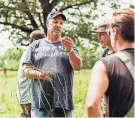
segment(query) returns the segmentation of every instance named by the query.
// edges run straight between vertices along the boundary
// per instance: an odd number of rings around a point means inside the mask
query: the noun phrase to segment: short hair
[[[43,31],[39,30],[35,30],[32,32],[31,33],[29,36],[29,43],[31,43],[36,40],[41,39],[46,37],[46,35]]]
[[[128,8],[126,9],[116,10],[113,14],[113,23],[110,25],[113,27],[118,27],[118,30],[120,34],[123,39],[124,40],[130,42],[134,42],[134,13],[132,9]]]

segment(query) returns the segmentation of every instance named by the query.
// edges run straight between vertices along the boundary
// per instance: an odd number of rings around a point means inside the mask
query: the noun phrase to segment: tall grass
[[[17,101],[16,92],[17,85],[17,81],[16,72],[8,72],[8,75],[5,79],[2,75],[2,72],[0,72],[0,76],[1,74],[0,79],[0,117],[15,117],[15,116],[17,117],[20,112],[21,111]]]
[[[21,112],[21,109],[17,101],[16,93],[17,83],[17,79],[16,72],[9,72],[8,71],[7,76],[5,79],[2,75],[2,72],[0,72],[0,117],[19,117]],[[74,102],[75,110],[73,112],[73,117],[85,117],[86,115],[85,102],[88,86],[90,74],[90,71],[88,70],[82,70],[79,72],[75,72],[74,89],[73,93],[74,97]]]
[[[88,70],[83,70],[79,72],[76,72],[75,75],[74,88],[73,92],[74,98],[74,104],[75,108],[73,114],[74,117],[84,117],[86,116],[86,112],[85,101],[88,88],[89,81],[90,75],[90,71]]]

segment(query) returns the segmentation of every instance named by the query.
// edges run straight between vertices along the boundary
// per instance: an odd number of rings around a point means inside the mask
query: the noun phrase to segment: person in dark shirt
[[[73,93],[73,88],[74,70],[78,71],[81,69],[82,65],[82,61],[80,57],[79,58],[79,53],[73,41],[70,37],[61,37],[61,35],[66,17],[62,12],[58,10],[54,10],[48,15],[46,24],[47,26],[47,37],[43,39],[36,41],[30,45],[28,51],[27,49],[27,54],[26,58],[23,62],[24,72],[25,74],[28,78],[33,80],[32,85],[32,109],[31,113],[32,117],[72,117],[72,111],[74,108],[72,91]]]
[[[88,117],[103,117],[102,111],[100,105],[101,100],[103,95],[105,94],[106,110],[106,117],[125,117],[132,107],[134,103],[134,81],[133,77],[128,69],[125,65],[119,58],[114,55],[116,54],[110,54],[112,55],[103,58],[98,61],[94,66],[92,71],[91,78],[86,101],[87,111]],[[119,52],[125,53],[130,59],[133,65],[134,63],[134,12],[130,9],[123,9],[119,10],[116,10],[113,14],[112,19],[110,19],[110,22],[106,28],[108,33],[110,37],[111,44],[113,49],[116,53]]]
[[[103,57],[105,57],[114,53],[113,48],[112,48],[110,39],[107,29],[106,30],[108,23],[109,25],[110,20],[107,20],[103,22],[98,25],[99,26],[94,29],[90,31],[93,33],[97,33],[99,41],[102,47],[102,48],[106,48],[103,53],[102,56]],[[103,114],[105,117],[105,103],[104,96],[102,100],[103,105],[101,105],[102,107]]]
[[[103,57],[105,57],[109,55],[114,53],[113,49],[111,45],[110,38],[108,32],[106,28],[110,20],[106,20],[104,21],[98,25],[95,29],[91,30],[92,33],[97,33],[99,41],[102,47],[102,48],[106,48],[103,53],[102,56]]]

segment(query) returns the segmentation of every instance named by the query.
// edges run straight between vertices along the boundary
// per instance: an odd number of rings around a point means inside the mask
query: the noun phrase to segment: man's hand
[[[50,74],[51,76],[50,72],[44,72],[46,73],[39,72],[39,78],[43,80],[50,80]]]
[[[21,116],[22,118],[31,117],[31,104],[30,103],[28,104],[21,104],[21,105],[23,112],[22,114],[21,112]]]
[[[81,69],[82,65],[82,60],[81,59],[76,53],[73,49],[73,46],[74,44],[72,39],[68,37],[62,38],[62,41],[61,42],[63,46],[67,52],[69,57],[70,63],[73,69],[77,71],[79,71]]]
[[[63,37],[61,42],[66,51],[68,51],[72,50],[73,46],[73,40],[72,39],[68,37],[64,37],[64,39]]]
[[[24,64],[23,68],[25,68],[23,70],[25,75],[27,76],[25,77],[32,79],[36,79],[49,80],[50,78],[50,74],[51,76],[50,72],[44,72],[37,70],[32,66],[34,65],[28,64]]]

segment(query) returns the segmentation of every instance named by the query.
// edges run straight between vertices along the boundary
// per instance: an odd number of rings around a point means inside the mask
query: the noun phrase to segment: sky
[[[9,34],[6,32],[1,32],[0,35],[0,56],[2,54],[8,49],[13,47],[12,43],[8,38]]]
[[[96,25],[98,23],[100,23],[106,19],[107,19],[111,18],[112,14],[114,11],[114,9],[110,8],[110,3],[106,1],[112,1],[110,2],[117,1],[117,0],[106,0],[105,5],[107,6],[102,7],[104,6],[99,7],[99,9],[100,9],[106,13],[104,17],[101,16],[100,18],[95,21]],[[130,3],[131,4],[135,5],[135,0],[118,0],[120,4],[121,6],[119,7],[124,8],[129,8]],[[101,0],[99,1],[103,1],[105,0]]]
[[[8,38],[9,35],[8,32],[0,32],[0,56],[2,54],[8,49],[13,47],[12,43]],[[106,19],[104,18],[108,18],[112,16],[111,15],[113,11],[110,7],[109,9],[109,3],[108,5],[106,1],[106,7],[102,8],[101,9],[107,13],[105,16],[105,17],[101,17],[101,18],[96,20],[95,23],[96,24],[103,21],[104,20]],[[134,4],[135,6],[134,1],[135,0],[119,0],[121,4],[121,8],[125,8],[129,6],[130,3]],[[2,27],[2,25],[0,28],[1,31]]]

